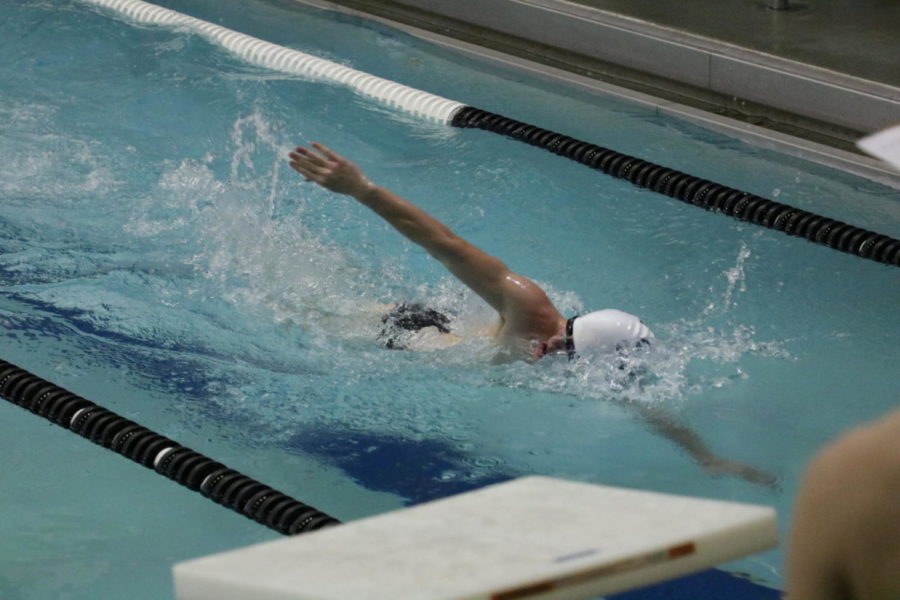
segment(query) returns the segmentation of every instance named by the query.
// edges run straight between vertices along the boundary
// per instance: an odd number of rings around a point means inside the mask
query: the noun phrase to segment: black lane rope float
[[[9,401],[81,436],[159,473],[215,502],[285,535],[295,535],[339,524],[338,520],[224,465],[116,414],[8,362],[0,360],[0,396]]]
[[[900,240],[722,185],[586,142],[466,105],[454,114],[451,125],[460,128],[476,128],[495,133],[541,148],[617,178],[713,212],[719,212],[743,221],[759,225],[836,249],[840,251],[890,265],[900,266]]]

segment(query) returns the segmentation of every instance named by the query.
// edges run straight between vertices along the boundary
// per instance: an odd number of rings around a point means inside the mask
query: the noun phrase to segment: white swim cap
[[[613,350],[622,342],[638,342],[652,339],[654,336],[647,326],[636,316],[616,309],[605,309],[569,319],[567,323],[566,340],[567,351],[571,358],[576,352]]]

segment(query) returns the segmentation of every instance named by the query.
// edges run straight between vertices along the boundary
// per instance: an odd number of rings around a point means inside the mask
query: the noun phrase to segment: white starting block
[[[307,534],[177,564],[173,569],[177,600],[452,600],[585,599],[632,589],[690,573],[777,545],[775,512],[772,508],[571,482],[543,477],[528,477]]]

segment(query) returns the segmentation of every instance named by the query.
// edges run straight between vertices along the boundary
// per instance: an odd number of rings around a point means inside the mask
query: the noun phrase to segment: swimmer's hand
[[[338,155],[322,144],[313,142],[312,146],[317,152],[305,147],[297,147],[293,152],[289,153],[290,166],[307,180],[315,183],[333,192],[352,196],[359,199],[370,191],[374,186],[357,166],[347,159]]]
[[[712,458],[704,463],[704,468],[710,475],[715,476],[729,475],[738,477],[751,483],[772,489],[779,489],[778,478],[771,474],[751,466],[735,461],[718,458]]]

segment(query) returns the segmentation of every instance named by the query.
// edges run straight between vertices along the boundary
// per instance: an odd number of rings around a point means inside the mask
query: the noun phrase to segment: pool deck
[[[900,122],[900,4],[894,0],[787,0],[787,10],[773,10],[768,5],[779,0],[370,0],[300,0],[310,4],[368,15],[440,42],[604,93],[622,96],[736,135],[898,187],[898,177],[878,162],[861,156],[854,143],[859,137]]]

